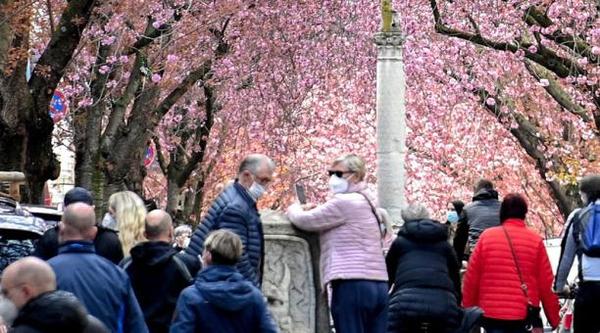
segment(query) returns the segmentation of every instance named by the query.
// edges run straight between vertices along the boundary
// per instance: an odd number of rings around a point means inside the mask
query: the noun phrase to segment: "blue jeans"
[[[383,281],[361,280],[334,280],[332,283],[332,295],[331,310],[335,328],[337,333],[385,333],[387,324],[388,310],[388,283]]]

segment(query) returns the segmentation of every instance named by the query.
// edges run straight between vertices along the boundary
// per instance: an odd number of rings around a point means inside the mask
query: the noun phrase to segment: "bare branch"
[[[70,0],[61,17],[60,22],[43,54],[41,56],[36,66],[40,66],[40,68],[50,68],[50,73],[46,76],[34,70],[29,85],[32,90],[33,96],[36,96],[37,109],[41,112],[47,112],[47,108],[41,107],[48,105],[56,87],[64,74],[64,71],[79,43],[84,29],[87,25],[97,0]]]

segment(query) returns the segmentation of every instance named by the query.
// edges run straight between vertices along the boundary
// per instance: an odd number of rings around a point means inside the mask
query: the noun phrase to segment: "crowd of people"
[[[366,168],[363,158],[350,154],[334,159],[328,171],[331,196],[321,205],[294,203],[287,210],[287,217],[297,228],[318,233],[321,247],[320,275],[323,288],[328,294],[333,325],[337,333],[372,332],[443,333],[476,332],[481,327],[490,333],[543,332],[542,307],[549,326],[556,330],[560,322],[558,295],[568,293],[567,277],[576,257],[579,263],[579,279],[575,307],[574,333],[600,333],[600,322],[593,317],[600,305],[600,175],[591,175],[582,179],[579,186],[583,207],[574,211],[567,220],[560,263],[555,278],[542,238],[526,226],[528,207],[524,197],[515,193],[506,194],[501,200],[491,181],[482,179],[475,184],[472,203],[449,202],[446,221],[435,221],[427,208],[418,203],[408,204],[401,212],[403,224],[395,235],[385,210],[378,208],[377,201],[365,182]],[[148,212],[142,199],[133,192],[120,192],[110,196],[107,214],[97,224],[93,196],[84,188],[75,188],[65,195],[63,219],[56,228],[49,229],[36,244],[33,254],[13,262],[1,273],[0,332],[173,332],[279,332],[276,322],[269,311],[261,289],[265,251],[263,230],[257,202],[267,190],[274,177],[275,163],[265,155],[251,154],[241,162],[234,182],[223,189],[194,231],[188,226],[174,227],[171,216],[163,210],[153,209]],[[466,271],[461,278],[461,270],[466,264]]]

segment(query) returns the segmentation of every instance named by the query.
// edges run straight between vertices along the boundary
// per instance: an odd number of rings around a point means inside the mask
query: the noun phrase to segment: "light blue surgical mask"
[[[447,221],[453,224],[457,223],[459,220],[459,216],[457,212],[455,211],[449,211],[447,214]]]

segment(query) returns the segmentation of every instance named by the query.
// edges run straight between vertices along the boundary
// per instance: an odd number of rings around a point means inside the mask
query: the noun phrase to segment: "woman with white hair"
[[[329,184],[333,196],[325,203],[313,208],[296,204],[289,207],[287,214],[292,223],[302,230],[320,232],[321,258],[321,269],[322,285],[331,285],[331,310],[336,331],[344,333],[363,332],[384,333],[387,321],[387,275],[383,253],[382,241],[387,230],[377,212],[375,199],[368,190],[365,182],[366,168],[363,159],[351,153],[334,160],[328,172],[330,177]]]
[[[427,332],[436,333],[455,332],[461,325],[463,313],[459,306],[461,297],[460,290],[459,269],[455,253],[452,247],[448,242],[448,228],[437,221],[431,220],[428,210],[420,204],[410,204],[400,212],[404,222],[386,257],[387,269],[390,283],[393,287],[389,303],[389,316],[388,333],[410,333]]]

